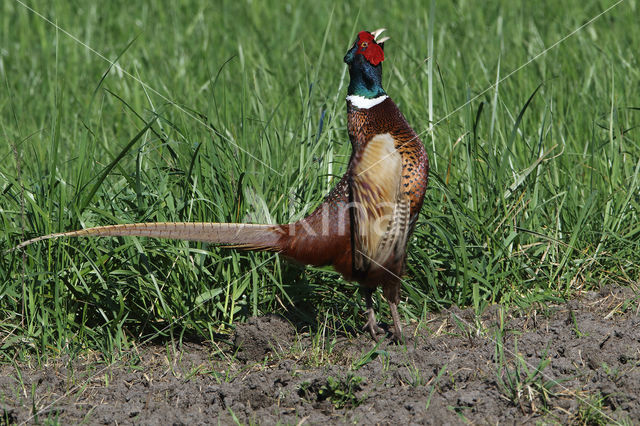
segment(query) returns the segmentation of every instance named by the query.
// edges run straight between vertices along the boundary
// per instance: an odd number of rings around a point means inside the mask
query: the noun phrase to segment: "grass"
[[[609,423],[608,419],[602,414],[605,403],[605,398],[598,391],[592,394],[586,395],[585,402],[580,404],[575,420],[576,424],[593,425],[605,425]]]
[[[537,365],[533,366],[526,361],[518,351],[517,336],[514,340],[513,359],[510,363],[505,355],[504,344],[504,335],[501,329],[496,330],[494,363],[496,370],[496,381],[503,396],[520,409],[524,415],[536,412],[536,401],[544,411],[549,405],[550,396],[554,396],[552,389],[559,384],[554,380],[545,380],[544,370],[551,362],[545,351]]]
[[[348,76],[341,59],[359,29],[389,28],[383,83],[422,139],[432,160],[429,190],[411,245],[400,311],[405,320],[419,319],[424,312],[456,304],[481,310],[491,302],[528,307],[531,303],[565,299],[605,283],[627,284],[638,280],[639,272],[639,84],[637,1],[627,0],[513,74],[509,74],[615,3],[607,1],[519,4],[458,2],[431,4],[408,0],[384,6],[369,1],[356,4],[187,1],[143,6],[117,1],[106,4],[53,1],[29,4],[60,30],[15,1],[0,4],[0,133],[5,143],[0,144],[0,267],[1,354],[5,358],[96,350],[111,354],[154,339],[180,339],[189,334],[210,339],[248,317],[272,312],[285,313],[313,326],[329,315],[338,329],[360,328],[363,306],[357,287],[324,268],[301,268],[270,254],[233,252],[202,244],[131,238],[59,240],[40,243],[21,253],[4,251],[28,237],[89,226],[146,221],[288,222],[313,210],[344,171],[349,157],[344,100]],[[72,38],[70,34],[120,65],[116,68]],[[378,303],[382,318],[389,318],[386,304]]]
[[[319,401],[328,399],[336,409],[339,409],[347,407],[354,408],[360,405],[367,397],[359,397],[355,394],[362,389],[360,385],[365,379],[359,376],[349,375],[347,377],[341,378],[327,377],[327,383],[321,386],[317,392],[318,398]]]

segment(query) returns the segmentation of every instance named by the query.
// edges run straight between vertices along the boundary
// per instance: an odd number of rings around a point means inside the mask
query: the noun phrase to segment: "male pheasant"
[[[348,131],[352,147],[352,153],[346,173],[317,209],[307,217],[297,222],[283,225],[269,225],[222,223],[141,223],[104,226],[41,236],[22,243],[18,248],[49,238],[91,236],[137,236],[202,241],[248,250],[274,251],[303,263],[319,266],[331,265],[347,279],[356,281],[363,287],[367,308],[367,321],[364,327],[376,342],[382,330],[377,325],[372,300],[373,291],[380,285],[389,304],[394,324],[393,340],[402,340],[402,330],[397,308],[400,298],[401,277],[405,269],[407,243],[415,225],[424,198],[428,175],[428,160],[423,145],[395,104],[382,88],[382,62],[384,58],[384,43],[388,37],[375,41],[384,28],[373,32],[362,31],[344,58],[349,68],[350,82],[347,93]]]

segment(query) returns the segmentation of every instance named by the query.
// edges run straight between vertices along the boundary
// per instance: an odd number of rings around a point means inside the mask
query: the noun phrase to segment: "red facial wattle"
[[[356,54],[362,54],[368,62],[374,66],[376,66],[384,60],[384,53],[382,47],[376,43],[373,35],[367,31],[361,31],[358,35],[357,49]]]

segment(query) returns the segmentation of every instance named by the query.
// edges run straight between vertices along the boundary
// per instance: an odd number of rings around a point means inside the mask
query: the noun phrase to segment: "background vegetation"
[[[5,251],[26,238],[54,232],[106,224],[149,221],[291,222],[316,207],[345,169],[350,151],[344,99],[348,77],[342,58],[359,30],[387,27],[384,86],[423,140],[431,160],[431,178],[423,212],[411,244],[401,314],[406,321],[419,320],[423,313],[456,304],[480,309],[493,302],[524,306],[572,297],[579,291],[612,282],[624,285],[638,280],[640,253],[638,245],[640,83],[638,1],[471,2],[335,2],[182,1],[156,3],[10,0],[0,3],[0,215],[0,340],[3,355],[13,357],[17,348],[42,353],[96,349],[109,353],[158,337],[192,335],[210,339],[251,315],[281,312],[313,327],[320,323],[346,330],[360,326],[363,306],[356,287],[328,269],[301,268],[271,254],[234,252],[196,243],[133,238],[75,239],[42,242],[21,253]],[[386,304],[378,303],[386,319]]]

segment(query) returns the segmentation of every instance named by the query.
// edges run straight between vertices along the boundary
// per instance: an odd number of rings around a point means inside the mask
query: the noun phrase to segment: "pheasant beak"
[[[380,45],[382,44],[389,39],[391,38],[387,36],[388,37],[384,37],[379,40],[376,41],[376,43]]]
[[[385,28],[380,28],[370,33],[374,36],[374,42],[380,34],[386,30]]]

